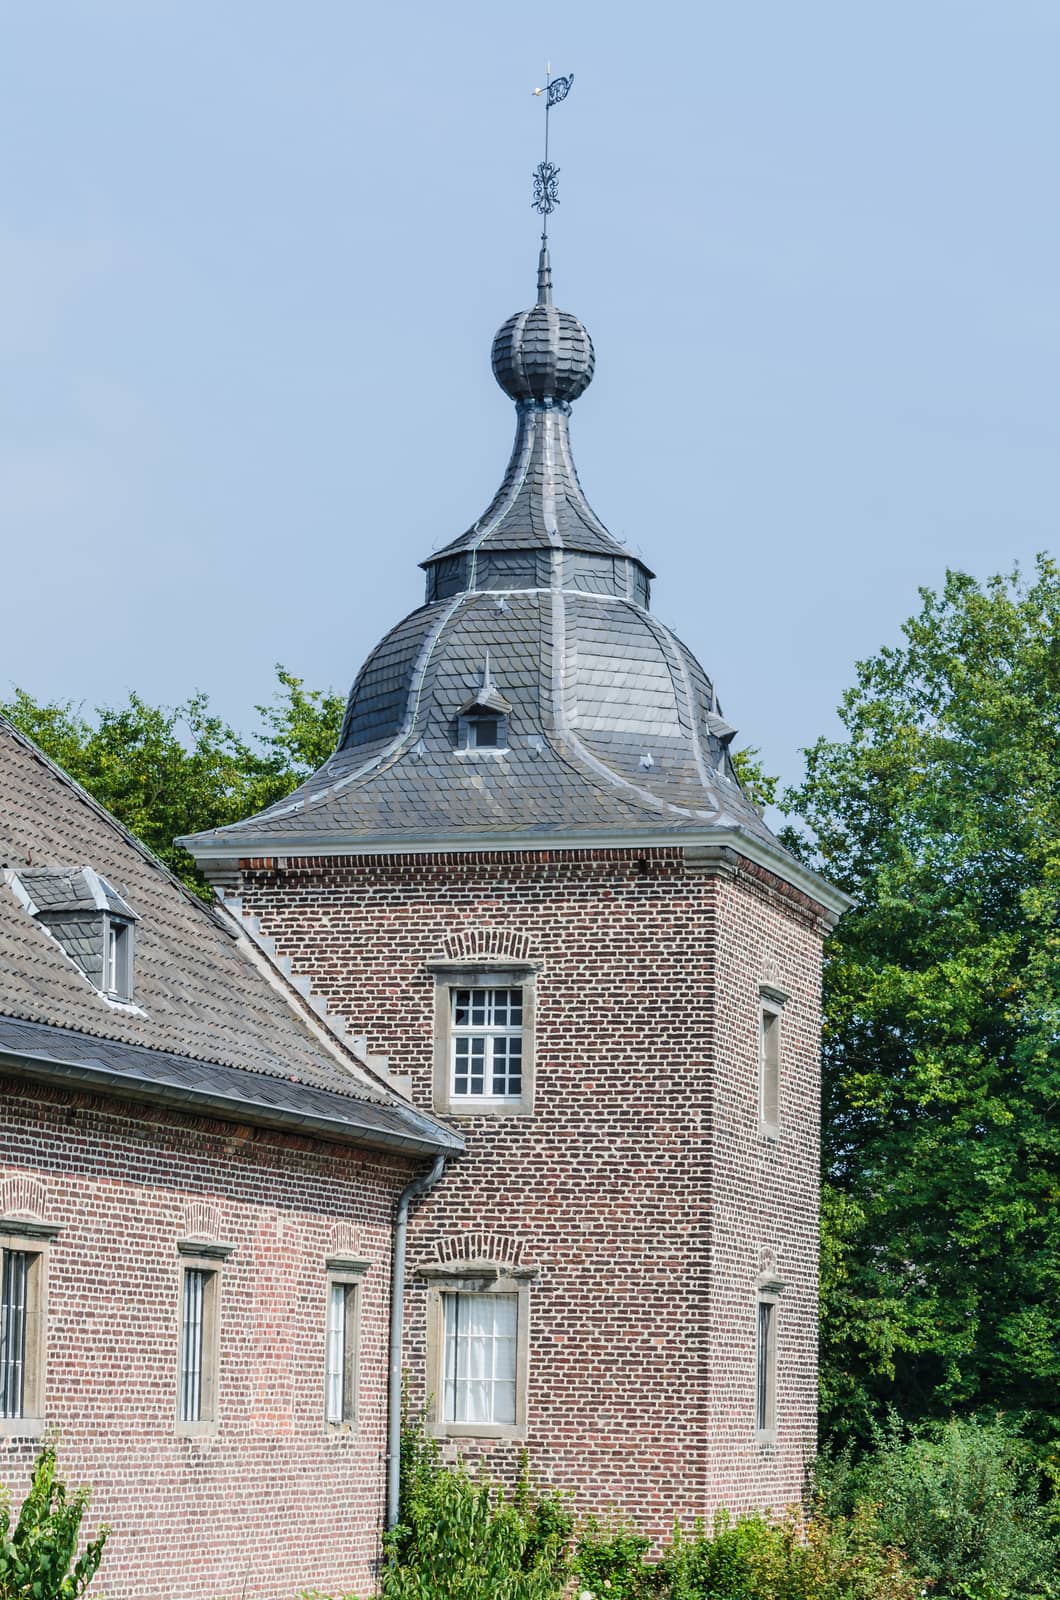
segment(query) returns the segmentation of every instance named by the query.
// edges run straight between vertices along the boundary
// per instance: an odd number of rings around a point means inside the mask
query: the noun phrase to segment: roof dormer
[[[8,870],[5,876],[26,911],[51,935],[92,986],[108,999],[127,1003],[132,1001],[134,984],[134,926],[139,916],[115,889],[90,866],[69,869],[30,867]]]
[[[512,708],[511,703],[499,691],[491,678],[489,653],[487,649],[485,656],[481,681],[472,696],[460,707],[457,718],[457,748],[462,749],[481,749],[502,750],[507,748],[507,720]]]

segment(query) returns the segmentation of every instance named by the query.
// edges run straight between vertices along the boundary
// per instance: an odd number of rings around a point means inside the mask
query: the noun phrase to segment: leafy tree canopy
[[[151,706],[134,692],[121,708],[98,708],[92,718],[71,701],[39,704],[20,688],[0,710],[115,815],[190,886],[207,897],[208,892],[189,855],[172,843],[177,836],[238,821],[281,799],[325,760],[337,743],[344,701],[329,691],[306,690],[302,681],[278,666],[278,689],[269,704],[256,707],[261,724],[248,741],[210,711],[207,695],[198,692],[178,707]]]
[[[941,593],[922,591],[923,609],[904,626],[904,642],[861,663],[840,710],[847,737],[817,742],[807,753],[806,779],[783,802],[806,826],[787,842],[856,899],[830,942],[826,972],[824,1059],[825,1214],[822,1325],[824,1423],[844,1435],[892,1402],[905,1416],[943,1416],[953,1409],[991,1408],[1032,1415],[1042,1436],[1060,1434],[1060,728],[1060,571],[1042,556],[1030,581],[1016,573],[983,584],[951,572]]]

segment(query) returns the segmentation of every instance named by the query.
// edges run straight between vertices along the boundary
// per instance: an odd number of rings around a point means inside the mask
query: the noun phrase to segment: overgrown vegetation
[[[57,1476],[55,1452],[48,1446],[38,1454],[29,1491],[13,1526],[8,1493],[0,1489],[0,1600],[75,1600],[85,1592],[100,1564],[108,1531],[103,1527],[78,1556],[81,1524],[89,1501],[89,1491],[81,1487],[68,1497],[64,1483]]]
[[[415,1428],[405,1434],[400,1525],[388,1538],[382,1590],[384,1600],[559,1600],[566,1594],[597,1600],[915,1600],[923,1593],[920,1580],[881,1534],[870,1509],[857,1504],[851,1513],[771,1521],[761,1517],[720,1518],[711,1526],[677,1531],[657,1561],[649,1559],[649,1540],[628,1522],[576,1521],[570,1500],[553,1492],[535,1492],[527,1472],[510,1495],[463,1463],[444,1467],[436,1443]]]
[[[871,1448],[856,1458],[852,1450],[822,1456],[817,1472],[818,1505],[837,1516],[861,1512],[874,1541],[902,1546],[911,1567],[930,1587],[931,1596],[973,1597],[977,1600],[1020,1600],[1034,1596],[1060,1597],[1060,1534],[1052,1505],[1043,1502],[1041,1478],[1027,1441],[1005,1423],[951,1419],[943,1423],[908,1429],[893,1412],[885,1424],[872,1427]]]

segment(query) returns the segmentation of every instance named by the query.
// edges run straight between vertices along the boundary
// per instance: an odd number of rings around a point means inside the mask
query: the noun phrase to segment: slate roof
[[[595,357],[590,339],[577,319],[552,307],[550,265],[542,255],[537,306],[508,320],[493,343],[493,365],[499,383],[516,401],[516,438],[503,483],[486,511],[469,529],[424,561],[428,602],[386,634],[355,679],[336,753],[287,799],[254,818],[182,841],[202,863],[265,854],[377,848],[460,848],[461,841],[519,843],[637,838],[659,842],[721,830],[743,836],[802,882],[811,876],[784,851],[739,786],[728,751],[735,730],[725,719],[713,684],[688,648],[650,613],[650,570],[614,539],[588,502],[574,466],[569,430],[570,403],[592,379]],[[510,705],[504,751],[462,750],[455,720],[482,683],[487,652],[492,686]]]
[[[311,1093],[316,1114],[328,1103],[333,1119],[352,1135],[361,1125],[373,1141],[414,1148],[460,1148],[458,1136],[415,1111],[383,1084],[350,1048],[325,1033],[281,971],[266,972],[231,919],[199,901],[117,822],[7,721],[0,717],[0,869],[7,869],[0,887],[0,1050],[33,1039],[40,1058],[98,1062],[129,1080],[139,1067],[146,1088],[154,1078],[173,1087],[210,1083],[248,1114],[262,1101],[275,1114],[278,1094],[295,1117],[297,1093]],[[115,1003],[96,990],[24,902],[25,891],[64,874],[72,883],[86,865],[102,877],[115,895],[137,912],[134,1007]],[[24,887],[20,896],[9,880],[15,875]]]

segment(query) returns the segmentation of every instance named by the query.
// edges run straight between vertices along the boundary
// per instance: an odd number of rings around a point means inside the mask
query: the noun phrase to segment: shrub
[[[476,1476],[463,1461],[448,1469],[442,1465],[438,1446],[419,1429],[407,1429],[402,1444],[401,1523],[387,1537],[382,1592],[386,1600],[559,1600],[570,1573],[569,1547],[574,1522],[564,1502],[556,1495],[536,1495],[526,1473],[510,1499],[486,1476]]]
[[[65,1485],[57,1478],[55,1451],[48,1446],[37,1456],[30,1489],[12,1530],[9,1499],[5,1492],[0,1500],[0,1600],[74,1600],[85,1592],[101,1561],[107,1530],[102,1527],[78,1559],[77,1555],[80,1527],[89,1499],[89,1490],[80,1487],[68,1499]]]
[[[903,1565],[899,1552],[881,1545],[863,1515],[831,1521],[821,1518],[804,1523],[793,1514],[778,1522],[754,1515],[734,1520],[721,1513],[709,1533],[700,1525],[691,1537],[677,1530],[659,1565],[659,1582],[666,1600],[920,1600],[920,1584]]]
[[[631,1525],[617,1518],[609,1525],[590,1517],[581,1530],[575,1546],[572,1563],[579,1594],[589,1593],[597,1600],[641,1600],[657,1591],[657,1569],[646,1565],[644,1559],[651,1542]]]
[[[818,1475],[818,1497],[821,1508],[846,1514],[857,1507],[878,1541],[902,1543],[909,1564],[930,1587],[935,1600],[1019,1600],[1033,1596],[1060,1596],[1060,1540],[1046,1510],[1039,1503],[1037,1477],[1023,1440],[1004,1423],[957,1419],[907,1430],[894,1415],[885,1428],[875,1428],[872,1452],[855,1465],[848,1456],[821,1463]]]

